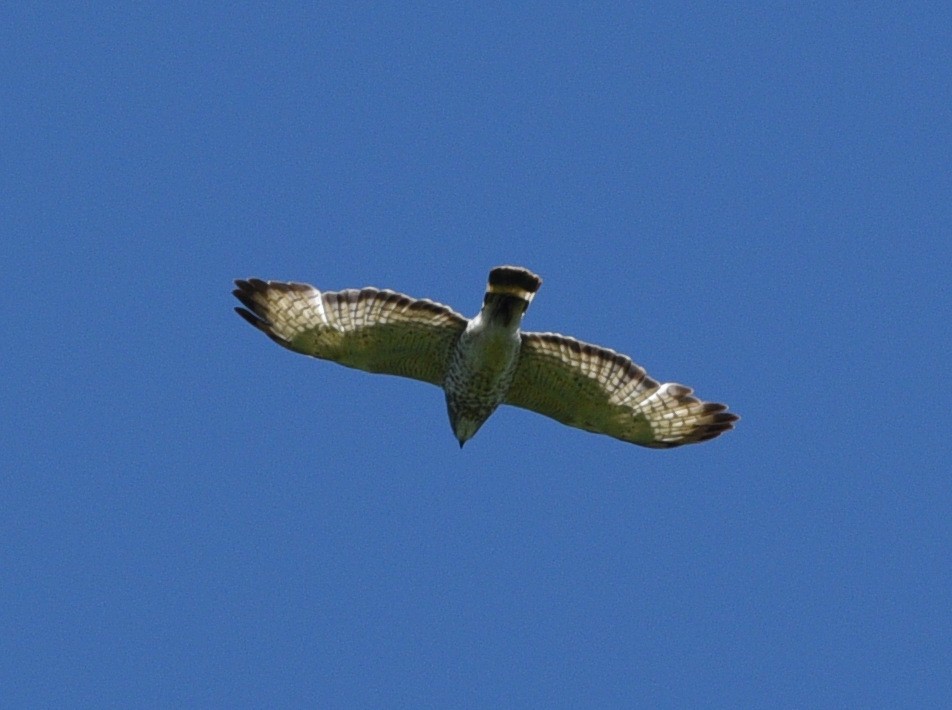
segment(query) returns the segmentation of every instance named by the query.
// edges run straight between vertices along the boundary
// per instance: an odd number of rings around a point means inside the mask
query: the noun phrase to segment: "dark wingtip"
[[[251,292],[235,289],[232,293],[249,311],[256,313],[259,309],[259,308],[253,299]]]
[[[726,432],[734,429],[734,424],[740,417],[732,412],[723,411],[727,405],[716,405],[722,409],[714,410],[710,422],[698,428],[693,435],[688,438],[684,443],[698,443],[716,438]]]
[[[234,311],[245,320],[252,325],[256,327],[260,327],[261,319],[250,311],[242,307],[235,307]]]
[[[720,411],[712,415],[712,422],[720,424],[725,423],[729,424],[738,420],[739,416],[731,412]]]
[[[251,325],[265,334],[270,338],[283,346],[288,345],[284,339],[275,334],[267,317],[267,312],[260,303],[255,300],[255,294],[266,290],[270,287],[269,283],[260,279],[253,278],[245,280],[237,278],[234,282],[237,288],[232,291],[233,295],[242,303],[244,307],[235,307],[234,311]]]

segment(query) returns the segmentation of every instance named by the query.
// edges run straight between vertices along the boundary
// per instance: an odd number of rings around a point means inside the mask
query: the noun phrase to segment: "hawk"
[[[503,266],[491,269],[481,311],[470,320],[442,304],[372,287],[324,293],[311,285],[255,279],[237,280],[233,293],[244,306],[234,308],[243,318],[286,349],[362,370],[405,377],[438,385],[444,390],[450,422],[461,448],[501,404],[513,405],[548,416],[567,425],[647,447],[666,448],[709,440],[731,429],[739,417],[722,404],[702,401],[692,395],[692,389],[679,384],[657,382],[627,356],[559,334],[520,331],[522,318],[543,280],[523,267]]]

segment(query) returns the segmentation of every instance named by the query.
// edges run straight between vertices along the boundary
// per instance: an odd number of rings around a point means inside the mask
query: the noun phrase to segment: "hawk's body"
[[[520,267],[497,267],[491,271],[482,311],[470,321],[444,305],[373,288],[323,293],[306,284],[239,280],[234,294],[248,308],[236,308],[239,314],[285,348],[359,369],[413,378],[440,386],[445,390],[450,422],[462,447],[502,402],[547,415],[565,424],[649,447],[670,447],[712,439],[732,427],[738,417],[721,404],[703,402],[692,396],[689,388],[672,383],[658,384],[626,356],[555,333],[521,333],[521,320],[542,279]]]

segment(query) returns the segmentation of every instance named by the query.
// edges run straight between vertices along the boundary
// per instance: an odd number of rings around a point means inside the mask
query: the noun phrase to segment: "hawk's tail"
[[[526,302],[527,306],[542,284],[542,278],[525,268],[512,266],[501,266],[491,269],[489,276],[487,290],[487,295],[491,294],[515,297]]]

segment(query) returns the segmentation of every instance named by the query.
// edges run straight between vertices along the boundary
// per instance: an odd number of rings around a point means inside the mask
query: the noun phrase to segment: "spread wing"
[[[441,385],[451,348],[467,324],[466,319],[448,307],[429,300],[415,299],[392,291],[373,288],[352,289],[335,292],[322,292],[310,285],[249,279],[237,281],[233,293],[245,307],[234,309],[246,320],[281,345],[291,350],[366,371],[401,376]]]
[[[702,401],[694,397],[690,388],[674,383],[661,384],[647,376],[645,370],[621,354],[568,337],[551,333],[523,333],[519,360],[512,385],[504,402],[548,416],[564,424],[648,447],[667,448],[711,439],[732,428],[738,416],[727,411],[726,405]]]

